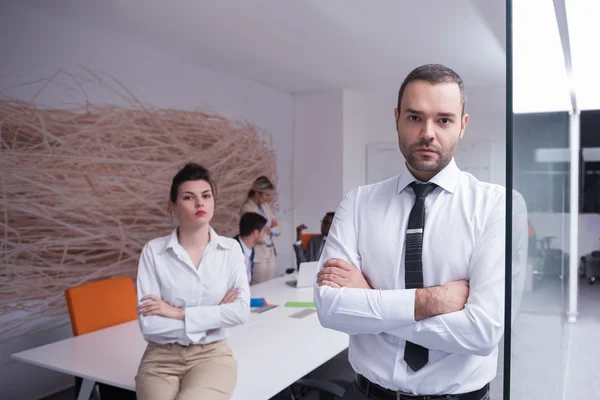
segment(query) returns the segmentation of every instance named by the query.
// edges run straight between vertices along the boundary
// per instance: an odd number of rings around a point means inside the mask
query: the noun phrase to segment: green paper
[[[306,308],[316,307],[316,306],[314,302],[287,302],[286,304],[285,302],[285,307],[289,307]]]

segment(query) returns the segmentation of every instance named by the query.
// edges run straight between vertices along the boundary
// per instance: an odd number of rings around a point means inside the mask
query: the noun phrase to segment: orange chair
[[[74,336],[91,332],[137,319],[137,296],[131,277],[119,277],[87,283],[67,289],[65,295]]]
[[[317,236],[319,234],[315,234],[314,233],[310,234],[302,234],[300,238],[303,250],[306,251],[308,247],[308,244],[310,240],[313,236]]]
[[[76,336],[92,332],[137,319],[137,295],[131,277],[119,277],[87,283],[67,289],[65,295],[73,333]],[[122,399],[135,399],[135,393],[122,389],[102,384],[98,384],[94,398],[107,399],[117,398]],[[82,382],[81,378],[75,378],[75,388],[78,393]]]

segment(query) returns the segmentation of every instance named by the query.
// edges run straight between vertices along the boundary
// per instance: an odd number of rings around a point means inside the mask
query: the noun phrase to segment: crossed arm
[[[315,300],[322,326],[352,334],[373,334],[386,333],[431,349],[454,353],[486,356],[494,351],[503,333],[504,303],[504,215],[502,206],[489,220],[484,233],[471,258],[469,266],[471,280],[450,282],[445,285],[420,289],[380,290],[371,286],[359,270],[360,260],[354,227],[353,208],[356,192],[352,192],[340,203],[323,257],[324,262],[317,276],[317,284],[315,288]],[[522,254],[522,242],[519,238],[520,247],[516,252]]]
[[[229,284],[231,287],[218,305],[205,305],[182,307],[175,307],[160,297],[160,282],[156,272],[156,267],[150,249],[145,247],[140,258],[137,281],[138,291],[138,313],[141,332],[147,340],[154,341],[188,341],[196,342],[203,338],[208,330],[238,325],[246,322],[249,314],[249,289],[246,275],[245,262],[240,249],[235,246],[234,250],[233,261],[235,265]]]

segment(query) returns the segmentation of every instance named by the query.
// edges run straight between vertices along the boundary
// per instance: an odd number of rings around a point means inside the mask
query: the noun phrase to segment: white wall
[[[366,169],[366,145],[369,129],[366,102],[363,96],[357,92],[343,90],[333,90],[299,94],[295,95],[294,169],[294,208],[296,225],[303,223],[308,227],[306,233],[320,232],[320,221],[326,212],[335,211],[344,194],[353,188],[365,183]]]
[[[296,226],[304,222],[308,228],[305,233],[320,233],[320,221],[327,211],[335,211],[343,195],[343,94],[341,90],[300,94],[294,97],[295,108],[294,155],[294,218]]]
[[[360,93],[346,90],[343,93],[343,193],[346,193],[355,187],[366,183],[366,144],[368,140],[370,126],[369,125],[366,100]]]
[[[278,267],[280,272],[294,263],[291,245],[293,240],[292,187],[293,125],[294,101],[291,95],[254,82],[201,68],[142,46],[135,39],[115,35],[110,29],[98,30],[89,28],[84,20],[77,22],[45,14],[39,10],[15,2],[1,7],[0,20],[0,90],[39,78],[47,77],[62,68],[70,72],[79,73],[78,65],[110,74],[124,84],[142,101],[156,106],[213,111],[250,121],[271,134],[276,153],[279,178],[277,185],[281,210],[278,220],[282,223],[282,236],[278,240]],[[33,399],[72,383],[69,377],[44,372],[38,368],[18,364],[8,358],[11,353],[60,339],[70,335],[70,327],[64,327],[27,335],[0,343],[1,348],[0,371],[0,391],[2,398]],[[64,106],[67,101],[81,104],[83,98],[77,91],[69,92],[61,88],[49,88],[38,100],[44,104],[57,107]],[[119,99],[106,90],[98,90],[96,85],[88,85],[90,101],[117,103]],[[29,100],[40,87],[9,90],[6,94]]]
[[[394,109],[397,103],[397,91],[401,82],[392,84],[388,92],[329,91],[295,95],[294,172],[294,200],[295,224],[305,223],[309,227],[308,232],[318,232],[320,219],[326,210],[334,210],[344,194],[354,187],[366,184],[367,153],[366,146],[372,143],[390,143],[397,147],[397,134],[395,130]],[[470,171],[476,166],[474,174],[483,180],[503,184],[505,180],[505,89],[499,86],[467,89],[467,111],[471,118],[464,137],[460,142],[456,157],[459,166]],[[476,170],[482,166],[486,169],[481,173]],[[398,148],[397,157],[403,158]]]

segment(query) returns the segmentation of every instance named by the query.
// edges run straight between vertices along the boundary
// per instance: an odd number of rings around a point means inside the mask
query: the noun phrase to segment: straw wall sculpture
[[[0,252],[0,311],[4,318],[0,326],[0,337],[14,336],[29,330],[37,330],[67,323],[67,316],[63,293],[68,287],[103,278],[125,275],[135,277],[140,249],[150,239],[170,233],[173,226],[167,214],[168,190],[172,176],[185,162],[194,161],[204,165],[212,172],[217,184],[217,211],[212,225],[221,235],[236,235],[240,207],[253,180],[262,173],[276,180],[275,159],[269,136],[250,123],[204,112],[156,108],[142,103],[120,83],[111,84],[88,70],[84,78],[77,78],[62,71],[47,80],[43,86],[52,85],[58,76],[73,78],[74,87],[81,87],[79,79],[92,79],[105,90],[112,90],[124,99],[126,106],[85,104],[67,109],[41,108],[35,101],[27,102],[0,95]]]

